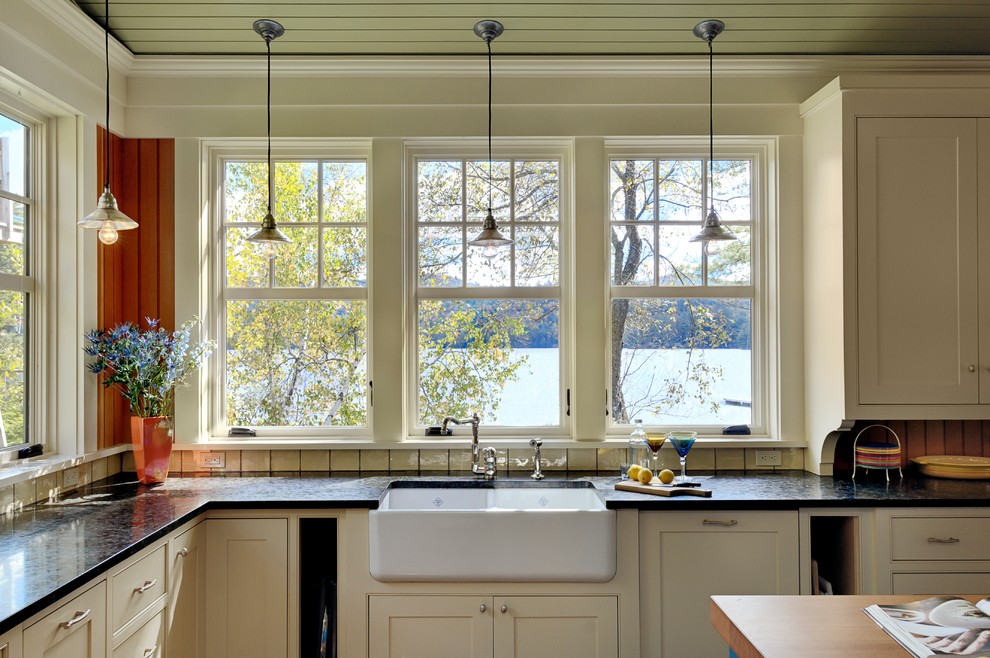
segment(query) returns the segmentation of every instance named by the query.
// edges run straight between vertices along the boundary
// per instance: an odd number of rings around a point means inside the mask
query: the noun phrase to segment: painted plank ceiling
[[[275,19],[286,27],[286,34],[273,45],[273,55],[427,56],[483,54],[484,46],[471,29],[480,18],[504,22],[506,33],[492,44],[496,55],[691,55],[706,52],[705,45],[690,33],[699,20],[717,17],[726,23],[726,32],[715,41],[717,54],[758,55],[990,55],[990,0],[785,0],[698,2],[687,0],[606,0],[485,2],[402,0],[115,0],[110,3],[110,29],[135,55],[255,55],[264,50],[262,39],[251,30],[255,18]],[[103,26],[104,0],[75,0],[84,12]]]

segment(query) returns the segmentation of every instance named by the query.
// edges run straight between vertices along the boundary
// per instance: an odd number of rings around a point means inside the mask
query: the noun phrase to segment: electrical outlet
[[[77,487],[79,484],[80,476],[79,469],[74,467],[75,468],[64,469],[62,476],[62,484],[64,489],[69,489]]]
[[[770,449],[772,450],[756,450],[756,464],[759,466],[782,466],[781,455],[779,451]]]
[[[225,453],[221,452],[196,452],[196,461],[198,467],[205,468],[225,468]]]

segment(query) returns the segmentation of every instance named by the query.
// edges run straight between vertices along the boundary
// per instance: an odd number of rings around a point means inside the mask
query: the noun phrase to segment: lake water
[[[703,358],[708,365],[722,368],[723,378],[712,385],[712,395],[721,407],[714,413],[692,399],[698,388],[686,383],[686,402],[668,410],[662,418],[651,411],[633,408],[634,416],[642,419],[645,424],[690,425],[712,425],[751,424],[751,407],[726,404],[725,399],[749,403],[751,399],[751,354],[749,350],[730,349],[694,350],[693,359]],[[495,410],[495,419],[487,422],[502,425],[555,425],[560,411],[560,394],[554,383],[559,381],[559,364],[558,349],[515,349],[516,358],[527,357],[527,362],[519,371],[519,379],[504,386],[500,407]],[[623,356],[625,364],[632,360],[637,365],[624,390],[627,402],[644,398],[651,386],[656,392],[661,382],[683,372],[689,357],[689,350],[625,350]],[[591,358],[604,358],[600,353]]]

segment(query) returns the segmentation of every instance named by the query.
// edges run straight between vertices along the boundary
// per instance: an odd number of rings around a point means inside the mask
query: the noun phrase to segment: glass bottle
[[[645,448],[646,436],[641,419],[634,419],[634,428],[629,436],[625,463],[621,467],[621,472],[620,477],[623,479],[628,479],[627,473],[630,466],[634,464],[640,464],[642,460]]]

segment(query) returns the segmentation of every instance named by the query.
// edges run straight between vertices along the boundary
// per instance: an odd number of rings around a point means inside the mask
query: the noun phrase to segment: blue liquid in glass
[[[669,441],[677,453],[679,457],[685,457],[693,445],[696,439],[694,438],[678,438],[668,437]]]

